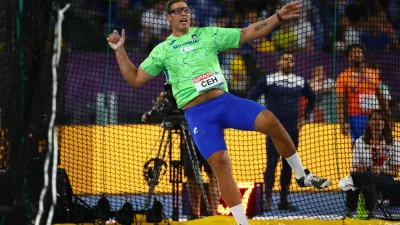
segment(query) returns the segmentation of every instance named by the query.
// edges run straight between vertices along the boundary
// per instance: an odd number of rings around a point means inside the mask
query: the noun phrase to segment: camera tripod
[[[179,183],[182,183],[182,174],[180,162],[173,161],[171,160],[172,152],[172,131],[178,131],[182,139],[183,136],[189,155],[189,160],[193,163],[191,163],[194,173],[196,182],[200,187],[201,195],[204,202],[207,215],[211,215],[211,209],[208,200],[207,193],[205,189],[198,160],[195,149],[195,145],[189,133],[188,127],[183,115],[180,115],[173,119],[164,120],[161,125],[164,130],[160,142],[155,162],[153,175],[149,183],[149,190],[145,202],[145,208],[147,211],[150,207],[151,198],[157,184],[158,185],[164,159],[167,153],[167,149],[169,146],[170,168],[172,167],[176,170],[170,172],[170,181],[173,185],[172,202],[173,200],[173,219],[178,219],[179,211]]]

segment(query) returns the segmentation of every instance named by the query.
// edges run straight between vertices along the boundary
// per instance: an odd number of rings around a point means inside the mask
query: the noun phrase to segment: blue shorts
[[[364,134],[364,129],[365,131],[367,121],[368,119],[368,115],[366,114],[364,115],[359,115],[349,116],[349,123],[352,142],[354,144],[356,140]]]
[[[251,131],[255,130],[254,124],[256,118],[261,111],[265,110],[265,107],[253,101],[237,97],[228,93],[224,94],[211,100],[189,108],[184,111],[185,118],[189,128],[191,136],[204,158],[206,159],[214,153],[221,150],[227,150],[226,144],[224,140],[224,136],[223,129],[228,128],[232,128],[242,130]]]

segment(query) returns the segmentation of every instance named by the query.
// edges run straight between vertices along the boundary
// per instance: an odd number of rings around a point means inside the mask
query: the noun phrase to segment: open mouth
[[[182,23],[187,23],[187,18],[181,18],[180,21]]]

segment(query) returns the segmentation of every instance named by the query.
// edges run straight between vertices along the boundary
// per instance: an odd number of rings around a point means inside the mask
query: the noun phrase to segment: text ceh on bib
[[[203,93],[207,91],[208,90],[215,88],[222,88],[225,82],[225,79],[223,75],[221,74],[216,74],[211,72],[207,72],[192,79],[192,81],[198,93]]]

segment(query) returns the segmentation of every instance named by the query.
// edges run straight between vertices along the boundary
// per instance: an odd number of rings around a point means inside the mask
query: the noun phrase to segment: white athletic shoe
[[[318,189],[322,189],[328,187],[332,185],[332,183],[329,179],[323,178],[311,173],[310,172],[308,169],[305,169],[304,171],[306,175],[306,176],[299,178],[301,179],[296,179],[297,183],[300,187],[308,187],[312,186]]]
[[[351,175],[349,175],[345,177],[341,179],[340,178],[339,184],[339,188],[343,191],[347,191],[351,190],[354,191],[358,189],[354,185],[353,179],[352,179]]]

